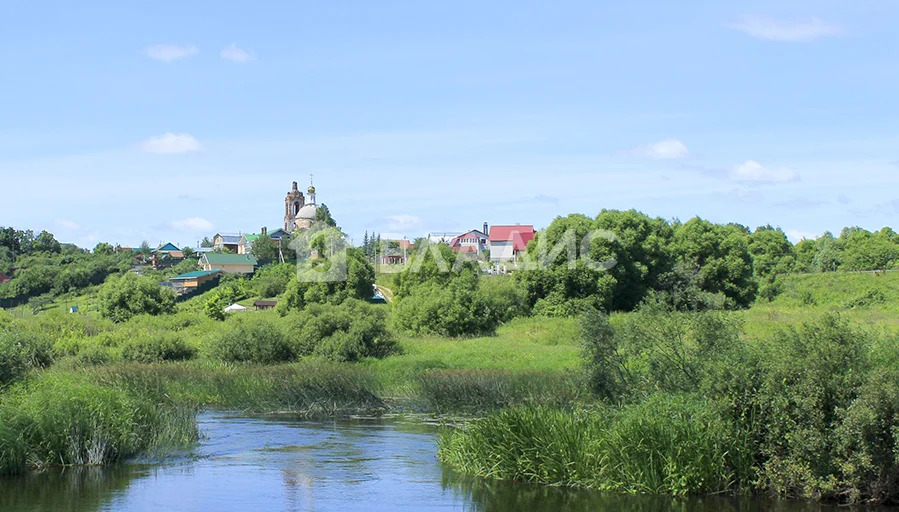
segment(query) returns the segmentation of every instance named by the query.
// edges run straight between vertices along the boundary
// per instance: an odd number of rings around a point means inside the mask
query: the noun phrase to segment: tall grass
[[[97,380],[111,386],[127,389],[139,395],[166,399],[196,407],[216,407],[243,410],[249,412],[287,412],[309,417],[378,413],[384,410],[385,404],[376,394],[376,382],[372,375],[362,368],[325,361],[310,361],[292,364],[272,366],[233,364],[215,362],[144,365],[136,364],[94,367],[86,370]]]
[[[186,445],[196,440],[198,434],[192,407],[156,402],[124,389],[105,386],[92,380],[89,376],[69,373],[46,372],[12,388],[0,403],[0,474],[17,473],[26,469],[58,465],[94,465],[110,463],[140,453]]]
[[[657,395],[642,403],[617,409],[605,407],[590,411],[568,411],[538,406],[524,406],[504,410],[457,430],[446,431],[440,436],[440,459],[463,472],[484,476],[562,486],[573,486],[620,492],[679,495],[736,492],[749,483],[752,475],[748,445],[734,431],[718,410],[717,405],[693,397]]]
[[[439,413],[473,413],[480,414],[518,404],[539,404],[566,407],[586,398],[582,381],[571,375],[547,372],[517,372],[498,370],[436,370],[423,373],[417,378],[421,395],[427,402],[430,410]]]

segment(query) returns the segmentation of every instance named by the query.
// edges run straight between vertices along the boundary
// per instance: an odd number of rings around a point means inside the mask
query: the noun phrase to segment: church
[[[298,189],[298,183],[294,181],[291,189],[288,193],[285,199],[285,207],[284,230],[291,233],[297,230],[309,229],[312,225],[316,218],[317,210],[315,188],[310,180],[310,185],[307,190],[308,200]]]

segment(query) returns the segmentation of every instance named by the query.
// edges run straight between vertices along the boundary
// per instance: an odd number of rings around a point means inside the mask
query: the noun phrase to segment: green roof
[[[209,271],[199,270],[190,272],[189,272],[172,277],[171,280],[175,280],[190,279],[202,277],[209,275],[215,274],[221,272],[218,270],[211,270]]]
[[[170,242],[167,243],[162,245],[158,247],[155,251],[162,251],[167,252],[176,251],[180,251],[181,249],[177,247],[177,246]]]
[[[253,255],[249,254],[232,254],[210,253],[204,253],[202,259],[206,261],[208,264],[229,265],[258,265],[257,261]]]
[[[260,234],[248,234],[246,235],[243,236],[250,242],[254,241],[259,238]]]

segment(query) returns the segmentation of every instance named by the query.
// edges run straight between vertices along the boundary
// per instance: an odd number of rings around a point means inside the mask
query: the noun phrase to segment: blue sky
[[[231,2],[3,2],[0,11],[0,224],[51,230],[61,240],[92,248],[99,240],[129,245],[170,240],[186,246],[217,232],[251,232],[283,223],[283,198],[294,179],[305,186],[312,172],[319,195],[346,231],[358,241],[365,230],[416,237],[431,231],[461,231],[489,224],[531,223],[544,228],[558,215],[636,208],[656,217],[687,219],[697,215],[719,222],[781,226],[794,240],[853,224],[876,230],[899,218],[899,4],[893,1],[690,2]]]

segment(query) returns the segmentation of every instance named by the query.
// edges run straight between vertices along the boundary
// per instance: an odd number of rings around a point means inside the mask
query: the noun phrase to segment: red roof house
[[[463,253],[475,254],[479,255],[487,250],[487,246],[488,238],[487,234],[478,230],[472,230],[468,232],[457,236],[450,241],[449,245],[454,252]]]
[[[0,284],[8,282],[12,280],[12,277],[8,276],[1,272],[0,273]]]
[[[536,232],[533,225],[495,225],[490,227],[489,241],[490,259],[495,262],[515,260],[521,252],[525,250],[528,243],[535,238]]]

